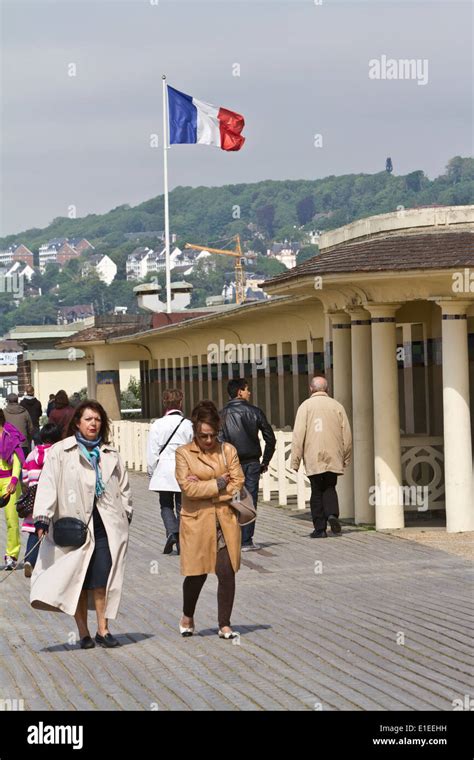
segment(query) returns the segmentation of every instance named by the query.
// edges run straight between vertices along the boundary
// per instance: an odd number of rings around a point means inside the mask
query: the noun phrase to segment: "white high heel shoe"
[[[219,629],[218,634],[219,638],[228,640],[231,639],[235,639],[239,637],[241,635],[237,632],[232,631],[228,632],[224,632],[220,630]]]
[[[195,626],[189,627],[183,627],[180,622],[179,624],[179,628],[180,634],[184,637],[189,637],[193,635],[195,630]]]

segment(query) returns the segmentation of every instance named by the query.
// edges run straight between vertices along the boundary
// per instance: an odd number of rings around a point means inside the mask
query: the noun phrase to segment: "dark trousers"
[[[325,472],[315,475],[309,476],[311,487],[310,509],[315,530],[320,531],[326,530],[327,522],[327,518],[331,515],[339,516],[339,507],[336,486],[338,475],[332,472]]]
[[[257,508],[258,491],[260,475],[260,464],[259,460],[252,460],[252,461],[241,463],[241,466],[244,474],[245,480],[244,484],[246,488],[252,496],[254,506]],[[242,527],[242,545],[251,543],[254,535],[256,520],[249,525]]]
[[[26,547],[25,556],[29,554],[26,558],[25,562],[30,562],[33,567],[35,566],[37,559],[39,551],[40,544],[38,543],[39,539],[36,533],[29,533]],[[31,554],[28,553],[31,551]]]
[[[165,527],[167,538],[172,534],[179,534],[179,522],[181,507],[181,492],[163,491],[158,491],[161,511],[161,516]]]
[[[218,621],[220,629],[230,625],[230,621],[235,594],[235,575],[226,546],[217,552],[216,569],[216,573],[218,580],[217,600],[218,602]],[[207,578],[207,574],[195,576],[186,576],[183,583],[183,614],[187,617],[193,618],[195,609],[201,590]]]

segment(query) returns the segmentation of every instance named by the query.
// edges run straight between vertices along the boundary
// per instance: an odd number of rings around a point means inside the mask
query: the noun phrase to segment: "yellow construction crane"
[[[186,243],[184,248],[189,248],[207,252],[231,256],[235,258],[235,263],[236,297],[236,303],[238,304],[243,303],[245,299],[244,276],[244,271],[242,265],[242,254],[240,240],[240,236],[237,235],[230,239],[236,242],[236,250],[220,249]]]

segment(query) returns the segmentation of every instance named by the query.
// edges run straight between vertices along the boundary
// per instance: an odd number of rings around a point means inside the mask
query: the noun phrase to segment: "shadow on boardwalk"
[[[74,620],[66,615],[34,611],[29,606],[29,582],[19,570],[1,586],[0,645],[0,684],[3,698],[23,699],[25,709],[190,710],[451,710],[453,701],[471,693],[472,644],[471,563],[438,550],[389,535],[347,528],[341,537],[317,541],[308,538],[312,524],[268,505],[260,505],[256,536],[263,550],[243,555],[243,566],[237,577],[237,593],[232,622],[241,635],[235,643],[217,639],[215,577],[208,577],[196,613],[197,636],[182,640],[178,632],[182,581],[177,554],[163,556],[164,533],[155,494],[149,494],[147,477],[131,473],[135,509],[122,603],[118,619],[110,624],[123,646],[115,650],[78,650]],[[0,518],[0,541],[5,542],[4,516]],[[91,633],[96,633],[90,612]]]

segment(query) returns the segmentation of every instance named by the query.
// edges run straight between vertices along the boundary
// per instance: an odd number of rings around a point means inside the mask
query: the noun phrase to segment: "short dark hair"
[[[84,411],[88,408],[98,413],[101,418],[101,426],[99,434],[102,439],[102,442],[107,444],[109,443],[110,429],[110,424],[105,410],[101,404],[95,400],[86,399],[79,404],[75,409],[69,421],[66,436],[76,435],[78,425],[83,415]]]
[[[42,444],[50,443],[51,444],[55,443],[61,440],[62,434],[60,428],[56,424],[52,423],[46,423],[41,429],[39,433],[40,439]]]
[[[2,409],[0,409],[0,425],[3,426],[5,425],[6,419],[4,413]]]
[[[179,389],[169,388],[171,389],[165,389],[162,395],[162,400],[163,408],[165,412],[172,409],[178,409],[181,407],[184,396],[183,392]]]
[[[194,408],[191,415],[191,419],[193,426],[194,434],[197,435],[203,423],[204,424],[209,424],[217,434],[220,428],[220,417],[217,409],[214,403],[209,400],[202,400]]]
[[[238,378],[229,380],[227,387],[228,394],[231,399],[236,398],[239,390],[245,390],[249,385],[248,381],[244,378]]]

